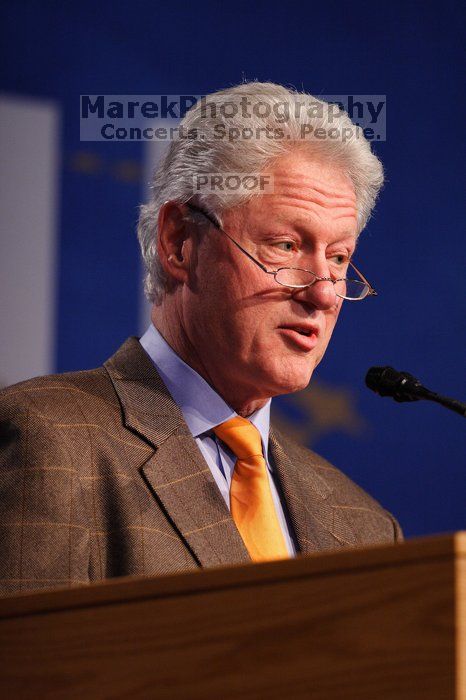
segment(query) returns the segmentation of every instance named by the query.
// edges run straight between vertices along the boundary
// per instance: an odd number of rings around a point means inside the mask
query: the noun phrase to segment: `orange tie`
[[[237,456],[230,489],[230,504],[232,516],[253,561],[263,561],[287,558],[289,555],[276,512],[270,488],[266,463],[262,453],[261,437],[256,427],[247,419],[237,416],[215,427],[214,432],[233,452]]]

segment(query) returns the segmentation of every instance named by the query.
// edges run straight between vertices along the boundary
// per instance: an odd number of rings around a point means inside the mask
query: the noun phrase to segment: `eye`
[[[274,243],[274,246],[277,247],[286,252],[292,252],[296,249],[296,245],[294,241],[282,241],[280,242]]]
[[[338,254],[331,257],[331,261],[340,266],[345,265],[347,265],[349,261],[348,255],[346,254]]]

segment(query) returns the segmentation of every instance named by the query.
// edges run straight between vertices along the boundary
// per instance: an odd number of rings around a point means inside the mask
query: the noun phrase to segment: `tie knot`
[[[261,437],[257,428],[248,420],[239,416],[237,416],[220,424],[214,428],[214,432],[233,452],[237,458],[243,460],[256,455],[263,456],[262,450]]]

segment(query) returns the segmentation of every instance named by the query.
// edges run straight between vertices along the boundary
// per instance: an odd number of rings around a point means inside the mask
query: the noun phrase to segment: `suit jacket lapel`
[[[201,566],[209,567],[251,561],[248,553],[208,467],[184,420],[181,412],[166,388],[151,361],[136,338],[130,338],[105,365],[121,403],[124,425],[137,434],[154,448],[154,453],[141,467],[141,475],[191,552]],[[357,544],[358,539],[344,511],[340,509],[333,491],[319,473],[310,453],[291,443],[276,431],[270,430],[270,449],[301,553],[308,553]]]
[[[301,553],[313,553],[325,549],[332,549],[357,544],[357,537],[345,513],[339,508],[333,491],[317,471],[308,452],[304,453],[303,449],[293,445],[275,430],[270,431],[270,447],[279,480],[287,505]]]
[[[151,361],[136,338],[130,338],[105,365],[121,403],[124,425],[139,435],[154,447],[154,454],[140,467],[146,482],[192,553],[201,566],[209,567],[251,561],[248,553],[210,471],[185,422],[181,411],[167,390]]]

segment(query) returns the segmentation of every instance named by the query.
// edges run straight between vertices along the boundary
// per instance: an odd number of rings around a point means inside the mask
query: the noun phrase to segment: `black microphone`
[[[365,382],[367,387],[381,396],[389,396],[398,402],[412,402],[422,399],[434,401],[466,417],[466,404],[451,398],[445,397],[431,391],[423,386],[420,381],[410,374],[406,372],[399,372],[391,367],[388,366],[384,367],[371,367],[366,374]]]

